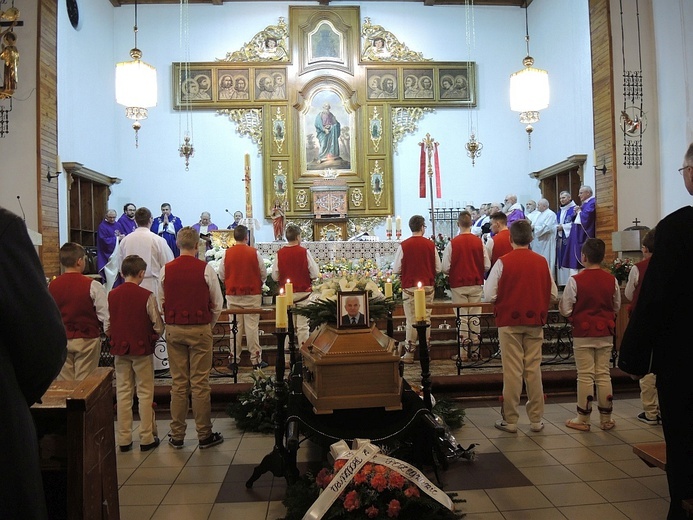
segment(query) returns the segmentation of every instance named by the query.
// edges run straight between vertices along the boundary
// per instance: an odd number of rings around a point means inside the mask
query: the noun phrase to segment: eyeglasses
[[[688,165],[678,169],[679,174],[682,175],[683,175],[683,172],[689,168],[693,168],[693,166]]]

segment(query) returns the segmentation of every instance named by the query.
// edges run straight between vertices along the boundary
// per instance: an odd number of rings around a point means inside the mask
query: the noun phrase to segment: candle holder
[[[293,368],[296,362],[296,344],[295,329],[293,320],[292,309],[293,305],[287,306],[288,328],[289,345],[290,363],[290,373]],[[281,361],[284,361],[283,357]]]
[[[401,228],[400,230],[396,230],[396,239],[399,241],[401,238],[402,233]]]
[[[392,232],[391,230],[387,230],[386,232],[386,236],[387,240],[391,240],[392,238]]]
[[[414,325],[414,327],[417,331],[419,348],[419,353],[422,376],[421,384],[422,388],[424,404],[428,410],[432,410],[431,388],[430,357],[429,348],[426,335],[427,329],[431,326],[425,321],[417,321]]]
[[[272,452],[265,456],[260,464],[256,466],[251,477],[246,483],[246,488],[252,488],[254,482],[270,470],[275,477],[284,477],[290,483],[295,481],[298,477],[298,471],[296,467],[295,452],[292,454],[284,445],[284,435],[286,419],[286,410],[285,405],[288,398],[288,394],[284,379],[285,364],[284,359],[284,345],[289,332],[287,328],[277,328],[274,333],[277,339],[277,357],[275,367],[275,376],[274,387],[276,399],[276,408],[273,419],[275,442]]]
[[[237,350],[237,343],[238,323],[237,316],[234,312],[230,327],[230,331],[232,335],[232,340],[233,346],[232,357],[228,365],[228,369],[232,371],[231,372],[233,377],[234,383],[237,383],[238,373],[239,367],[238,363]]]

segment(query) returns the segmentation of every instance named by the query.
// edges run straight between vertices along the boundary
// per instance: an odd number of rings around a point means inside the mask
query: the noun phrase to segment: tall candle
[[[425,292],[421,282],[418,282],[417,289],[414,290],[415,308],[415,318],[417,322],[421,322],[426,320],[426,309]]]
[[[384,292],[385,298],[392,298],[393,296],[393,286],[391,280],[388,278],[384,285]]]
[[[401,218],[402,217],[398,216],[396,218],[396,231],[401,231]]]
[[[61,172],[63,171],[62,162],[60,156],[61,155],[57,155],[56,158],[56,173]]]
[[[294,302],[293,301],[293,284],[289,281],[291,280],[287,279],[284,287],[286,296],[287,305],[291,306]]]
[[[390,216],[389,215],[386,219],[386,231],[392,232],[392,217]]]
[[[283,290],[280,289],[280,294],[276,298],[276,313],[275,324],[276,328],[288,328],[288,323],[287,302],[286,297],[283,293]]]

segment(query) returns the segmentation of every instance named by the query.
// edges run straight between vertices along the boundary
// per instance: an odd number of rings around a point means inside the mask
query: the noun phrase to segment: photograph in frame
[[[337,315],[338,328],[369,328],[370,325],[369,320],[368,295],[367,291],[353,291],[349,292],[338,292],[338,317]]]

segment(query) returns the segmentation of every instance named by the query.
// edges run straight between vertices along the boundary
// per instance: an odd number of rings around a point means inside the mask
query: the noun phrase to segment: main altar
[[[349,259],[359,259],[359,258],[376,260],[385,259],[389,257],[393,257],[399,247],[399,241],[324,241],[318,242],[308,241],[304,241],[300,244],[307,248],[318,263],[329,262],[333,262],[344,258]],[[269,243],[256,243],[255,246],[263,258],[276,257],[277,251],[286,243],[276,242]]]

